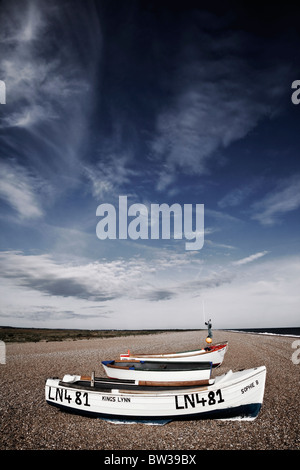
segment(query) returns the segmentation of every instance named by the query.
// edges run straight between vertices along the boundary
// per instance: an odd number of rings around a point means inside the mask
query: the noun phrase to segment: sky
[[[93,1],[65,0],[10,0],[0,3],[0,79],[5,85],[5,99],[0,108],[0,325],[28,327],[105,329],[140,329],[205,328],[205,320],[212,318],[213,328],[299,327],[300,281],[300,131],[300,111],[292,84],[300,78],[300,35],[296,7],[285,2],[285,8],[264,2],[259,8],[239,2],[103,0]],[[192,208],[193,234],[204,238],[200,249],[186,250],[188,231],[174,229],[170,218],[170,237],[151,239],[151,209],[153,204]],[[137,235],[148,228],[148,237],[119,236],[119,196],[128,197],[127,228],[134,227]],[[196,206],[204,205],[204,232],[196,224]],[[117,226],[115,239],[104,234],[114,222]],[[105,226],[103,239],[97,235],[97,227],[100,221]],[[99,206],[110,210],[100,214]]]

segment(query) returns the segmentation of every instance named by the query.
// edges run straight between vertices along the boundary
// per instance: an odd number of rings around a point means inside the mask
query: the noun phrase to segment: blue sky
[[[300,265],[299,246],[300,184],[299,141],[300,107],[292,103],[292,83],[299,78],[300,40],[295,7],[258,9],[232,2],[107,1],[10,1],[1,2],[0,37],[0,78],[6,84],[6,104],[0,104],[0,324],[14,326],[70,328],[204,328],[204,318],[212,318],[214,328],[225,328],[299,326],[299,287]],[[121,195],[128,197],[128,204],[143,204],[148,208],[153,204],[204,204],[205,240],[202,250],[186,251],[185,239],[153,240],[100,240],[96,235],[97,207],[107,202],[117,208]]]

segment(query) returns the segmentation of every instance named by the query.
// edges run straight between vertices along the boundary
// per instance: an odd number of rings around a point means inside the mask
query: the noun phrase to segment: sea
[[[285,336],[294,337],[300,337],[300,327],[288,327],[284,328],[263,328],[231,329],[226,331],[238,332],[267,335]]]

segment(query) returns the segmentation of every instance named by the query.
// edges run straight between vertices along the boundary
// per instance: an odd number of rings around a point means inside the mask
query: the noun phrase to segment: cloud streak
[[[38,193],[43,185],[36,177],[29,174],[27,170],[15,163],[1,162],[0,165],[0,198],[9,204],[17,213],[19,220],[30,219],[34,219],[42,217],[44,213],[38,198]]]
[[[58,263],[49,256],[43,255],[25,255],[19,252],[2,252],[0,256],[1,266],[1,293],[3,304],[0,316],[6,320],[11,311],[17,322],[28,321],[47,323],[65,321],[90,321],[94,324],[110,327],[118,322],[120,328],[125,326],[129,314],[136,327],[159,327],[163,325],[170,327],[203,326],[198,317],[201,310],[200,298],[205,299],[205,308],[212,314],[216,327],[246,327],[253,320],[242,314],[251,307],[257,317],[256,324],[264,326],[272,320],[272,315],[278,316],[284,298],[290,314],[289,322],[296,320],[298,312],[299,296],[297,285],[299,270],[299,258],[294,257],[271,260],[267,259],[260,263],[253,262],[265,256],[264,252],[258,253],[228,265],[226,269],[219,266],[208,267],[192,258],[188,264],[181,256],[172,255],[169,268],[167,254],[160,264],[154,261],[150,263],[143,259],[137,258],[129,262],[122,259],[113,262],[103,261],[99,263]],[[12,300],[12,296],[15,291],[19,292],[18,299]],[[174,266],[180,267],[174,277]],[[290,295],[286,299],[286,291]],[[185,309],[189,305],[188,313]]]
[[[254,215],[251,217],[255,220],[259,221],[261,225],[270,226],[274,225],[279,222],[280,222],[281,218],[288,213],[299,209],[300,205],[300,175],[295,175],[280,181],[275,189],[267,194],[261,201],[257,202],[253,206]]]
[[[163,301],[168,300],[184,292],[193,292],[215,287],[231,281],[231,275],[227,272],[220,273],[212,272],[196,278],[203,261],[176,254],[163,253],[159,252],[151,261],[138,257],[129,261],[121,258],[113,261],[68,263],[55,261],[50,255],[25,255],[21,252],[0,252],[1,279],[10,281],[17,285],[31,290],[40,292],[48,296],[66,297],[89,300],[95,302],[106,302],[121,298],[138,299],[144,299],[150,301]],[[175,269],[180,270],[181,274],[178,279],[172,279],[172,273]]]
[[[173,93],[166,108],[159,113],[156,120],[156,135],[152,143],[154,155],[166,165],[166,170],[162,170],[158,186],[161,190],[164,181],[165,187],[169,184],[166,176],[181,170],[187,174],[204,175],[211,172],[212,165],[226,165],[223,152],[229,145],[243,138],[254,129],[262,118],[270,118],[277,109],[278,97],[284,93],[284,89],[279,87],[274,77],[286,73],[285,67],[276,70],[271,68],[257,73],[254,84],[252,80],[254,64],[243,59],[243,54],[248,55],[241,44],[245,44],[245,36],[238,32],[227,32],[223,42],[221,37],[217,44],[213,39],[212,32],[198,32],[197,36],[191,39],[201,45],[198,50],[188,42],[180,56],[180,66],[173,78]],[[267,81],[269,85],[267,91],[264,86]],[[252,38],[247,37],[248,45]]]
[[[252,262],[268,254],[268,251],[265,251],[261,252],[251,255],[248,257],[235,261],[232,264],[235,266],[239,266],[247,264]]]
[[[80,151],[87,139],[87,123],[93,110],[92,101],[95,95],[95,82],[96,72],[101,56],[101,28],[91,6],[80,7],[80,15],[69,16],[69,5],[55,2],[29,0],[25,2],[6,2],[3,7],[0,25],[0,38],[1,56],[0,75],[7,85],[7,103],[0,122],[3,133],[3,155],[7,158],[17,158],[48,181],[55,188],[70,186],[80,177],[82,170],[81,165],[82,155]],[[74,9],[79,8],[79,3],[74,2]],[[86,48],[80,46],[82,39]],[[59,182],[64,175],[64,183]],[[89,21],[89,29],[85,28]]]
[[[218,206],[221,208],[236,207],[241,205],[252,195],[260,188],[265,178],[260,177],[256,177],[254,181],[252,181],[247,184],[237,188],[233,189],[228,193],[224,196],[221,199],[218,203]]]
[[[16,252],[3,252],[1,255],[2,275],[4,278],[13,280],[18,285],[41,292],[47,295],[61,297],[73,297],[81,299],[87,299],[99,301],[104,301],[124,295],[124,286],[127,285],[127,279],[125,265],[119,262],[104,263],[72,264],[64,264],[55,262],[50,255],[26,255]],[[134,272],[132,272],[130,278],[134,278]]]

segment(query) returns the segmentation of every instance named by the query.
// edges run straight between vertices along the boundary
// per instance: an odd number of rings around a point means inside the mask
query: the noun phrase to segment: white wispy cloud
[[[229,193],[227,193],[218,203],[219,208],[234,207],[241,205],[248,198],[260,187],[263,182],[263,177],[257,176],[255,180],[243,185],[243,186],[232,189]]]
[[[31,219],[43,217],[44,212],[39,199],[39,194],[42,186],[42,182],[38,178],[31,174],[24,168],[14,162],[0,162],[0,197],[16,211],[19,219]]]
[[[118,297],[124,294],[124,285],[127,285],[128,280],[134,278],[135,273],[132,269],[127,278],[125,264],[119,261],[97,263],[60,263],[56,261],[49,255],[25,255],[19,252],[1,252],[2,276],[8,279],[14,279],[15,284],[45,293],[52,296],[65,297],[72,297],[82,299],[88,299],[102,301]]]
[[[7,323],[28,325],[32,321],[44,325],[54,325],[60,322],[66,327],[75,324],[79,327],[90,325],[94,328],[129,328],[192,327],[203,328],[201,298],[205,299],[205,309],[213,319],[213,326],[218,328],[276,325],[280,326],[295,325],[299,316],[299,292],[298,283],[300,266],[299,257],[267,258],[260,263],[251,262],[265,255],[261,252],[244,259],[241,264],[223,266],[213,265],[209,267],[195,256],[185,256],[174,253],[170,256],[166,250],[159,262],[159,257],[150,261],[137,257],[128,261],[121,259],[113,261],[104,260],[100,262],[59,262],[49,255],[26,255],[20,252],[0,252],[1,274],[1,282],[0,287],[2,302],[0,317]],[[282,305],[287,306],[288,318],[282,311]],[[13,315],[10,321],[9,312]]]
[[[253,73],[251,63],[241,59],[241,38],[238,33],[227,34],[224,40],[215,41],[208,33],[199,32],[197,38],[200,45],[199,50],[187,43],[180,57],[181,61],[173,75],[171,87],[172,94],[167,106],[157,115],[155,135],[152,142],[153,153],[167,166],[167,171],[163,170],[158,185],[159,190],[173,182],[169,175],[170,182],[165,176],[177,172],[200,175],[207,174],[212,168],[226,163],[223,157],[223,150],[233,143],[243,138],[254,129],[261,119],[266,117],[270,118],[276,109],[277,101],[273,99],[285,91],[279,87],[271,69],[256,73],[255,83],[249,81]],[[282,66],[282,70],[276,70],[277,75],[287,72]],[[267,91],[264,85],[267,79],[269,85]],[[218,59],[213,59],[216,52]]]
[[[150,261],[140,257],[135,257],[129,260],[123,258],[90,262],[84,260],[74,261],[59,261],[50,255],[26,255],[21,252],[0,252],[1,277],[6,280],[10,280],[16,285],[52,296],[73,298],[104,302],[122,298],[137,299],[143,299],[151,301],[171,298],[184,291],[193,291],[196,284],[198,289],[213,287],[229,280],[227,273],[224,279],[222,274],[214,272],[206,274],[195,281],[199,270],[203,265],[202,261],[193,256],[165,251],[158,250],[155,256]],[[173,275],[177,269],[180,273],[180,279]]]
[[[37,38],[39,32],[43,25],[43,19],[40,11],[37,7],[37,2],[31,1],[27,1],[23,2],[15,2],[13,9],[9,8],[9,2],[3,2],[3,10],[4,14],[7,14],[13,18],[15,22],[15,28],[12,28],[12,24],[9,22],[4,22],[2,26],[2,32],[1,36],[3,41],[10,44],[16,41],[25,42],[31,41]],[[20,6],[24,8],[20,11]]]
[[[87,165],[83,164],[83,171],[88,180],[91,184],[91,191],[94,197],[99,200],[106,196],[111,196],[121,191],[124,186],[129,184],[131,177],[136,175],[136,171],[131,167],[132,161],[129,156],[118,154],[117,158],[111,155],[107,155],[94,165]]]
[[[1,67],[1,75],[7,85],[10,104],[18,103],[18,108],[34,106],[46,107],[50,105],[55,116],[55,106],[51,107],[53,100],[55,105],[66,104],[66,99],[77,101],[81,93],[88,91],[88,81],[84,75],[80,62],[75,61],[76,50],[68,34],[69,24],[65,23],[66,42],[58,48],[59,39],[55,34],[55,26],[59,32],[60,22],[55,3],[51,6],[45,1],[28,0],[24,2],[6,2],[6,7],[2,11],[0,42],[2,54]],[[42,41],[46,35],[48,41]],[[45,118],[50,117],[47,111]]]
[[[232,264],[235,266],[238,266],[250,263],[264,256],[270,252],[266,251],[262,251],[264,252],[259,252],[244,258],[233,262]]]
[[[9,144],[10,150],[8,155],[23,159],[25,164],[28,162],[55,185],[64,186],[57,182],[62,175],[68,175],[70,183],[81,171],[81,146],[85,141],[88,120],[93,107],[91,103],[94,96],[95,74],[101,55],[101,29],[91,8],[82,6],[80,16],[69,16],[70,5],[53,2],[29,0],[25,1],[4,2],[0,23],[0,41],[1,53],[0,76],[6,82],[7,96],[7,104],[0,120],[3,142]],[[23,132],[22,146],[20,146],[20,137],[15,135],[20,128]],[[81,34],[84,34],[85,48],[80,49],[79,45],[82,39]],[[90,18],[89,29],[85,27]],[[26,155],[23,148],[26,144]]]
[[[263,199],[252,206],[253,212],[252,218],[259,221],[263,225],[273,225],[280,221],[285,214],[296,210],[300,208],[300,175],[295,175],[280,181],[275,189],[267,194]]]
[[[138,258],[128,262],[124,258],[110,261],[104,260],[100,262],[58,262],[50,255],[26,255],[21,252],[0,252],[1,276],[6,279],[11,279],[17,285],[41,292],[51,296],[68,297],[97,301],[106,301],[123,297],[140,295],[143,288],[143,283],[148,287],[149,277],[155,270],[154,266],[149,266],[144,259]],[[148,295],[153,296],[154,287]]]

